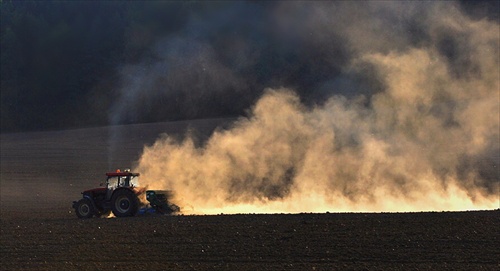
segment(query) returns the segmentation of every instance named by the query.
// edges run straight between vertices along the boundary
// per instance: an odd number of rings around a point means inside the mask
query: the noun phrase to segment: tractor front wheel
[[[123,189],[124,190],[119,190],[114,193],[112,197],[112,210],[113,214],[117,217],[122,217],[133,216],[137,213],[138,209],[139,201],[137,196],[131,190],[127,190]]]
[[[83,198],[78,201],[75,206],[75,210],[76,214],[78,217],[83,219],[90,218],[94,215],[94,212],[92,202],[87,198]]]

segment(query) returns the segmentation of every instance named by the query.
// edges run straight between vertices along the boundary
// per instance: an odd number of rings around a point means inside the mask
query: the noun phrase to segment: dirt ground
[[[361,214],[281,214],[259,215],[167,216],[151,216],[107,219],[99,218],[80,220],[72,215],[57,215],[55,211],[69,212],[62,208],[45,213],[41,211],[32,218],[16,216],[16,213],[2,214],[1,225],[1,270],[499,270],[499,251],[498,247],[499,211],[436,213]]]
[[[149,124],[60,131],[1,135],[0,216],[0,270],[500,270],[499,232],[500,224],[500,210],[461,212],[387,213],[262,214],[195,216],[158,216],[148,215],[129,218],[96,218],[85,220],[77,219],[71,207],[72,201],[79,199],[81,191],[98,185],[103,180],[104,172],[116,168],[132,167],[139,156],[144,144],[152,144],[161,132],[180,135],[195,127],[201,141],[216,127],[225,124],[227,120],[200,121],[194,122]]]

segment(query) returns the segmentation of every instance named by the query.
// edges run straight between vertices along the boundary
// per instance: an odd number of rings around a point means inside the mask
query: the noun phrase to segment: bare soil
[[[135,125],[33,133],[1,134],[0,217],[0,270],[500,270],[499,234],[500,224],[500,210],[460,212],[392,213],[261,214],[218,215],[206,216],[161,216],[147,215],[128,218],[95,219],[78,220],[71,207],[72,201],[79,199],[81,191],[98,185],[103,180],[104,172],[116,168],[133,167],[133,162],[138,159],[144,144],[151,144],[163,131],[179,137],[192,128],[202,142],[216,127],[227,125],[227,120],[202,120],[191,122]]]

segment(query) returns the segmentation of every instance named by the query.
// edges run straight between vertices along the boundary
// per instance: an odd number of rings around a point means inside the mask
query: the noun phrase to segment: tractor
[[[107,178],[105,184],[101,184],[101,187],[83,191],[83,198],[78,201],[74,201],[73,204],[76,214],[80,218],[90,218],[94,216],[98,217],[107,216],[112,212],[117,217],[125,217],[137,215],[141,204],[139,198],[145,191],[145,188],[141,188],[137,186],[137,180],[140,174],[130,172],[130,170],[122,171],[118,170],[115,172],[106,173]],[[171,191],[153,190],[147,190],[146,195],[153,211],[162,214],[171,214],[180,211],[180,208],[174,204],[169,203],[168,199],[171,195]]]

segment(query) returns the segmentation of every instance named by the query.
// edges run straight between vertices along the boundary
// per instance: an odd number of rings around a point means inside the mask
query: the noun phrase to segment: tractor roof
[[[141,175],[138,173],[134,173],[126,171],[124,172],[116,171],[118,172],[110,172],[106,173],[106,176],[111,177],[122,177],[131,176],[133,177]]]

